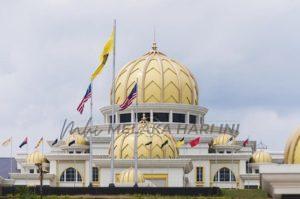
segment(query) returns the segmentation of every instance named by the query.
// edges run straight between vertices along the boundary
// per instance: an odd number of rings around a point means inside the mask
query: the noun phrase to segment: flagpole
[[[13,141],[11,136],[11,141],[10,146],[11,144],[10,149],[11,147],[10,152],[10,173],[12,173],[12,143]]]
[[[42,137],[42,154],[44,154],[44,139]]]
[[[113,41],[113,61],[112,78],[112,112],[111,123],[112,127],[111,138],[111,166],[111,182],[109,185],[109,187],[114,187],[114,158],[115,160],[114,153],[114,135],[115,111],[115,65],[116,43],[116,21],[114,18],[113,25],[113,30],[114,34]]]
[[[138,139],[137,141],[138,137],[138,79],[137,77],[136,83],[137,87],[136,96],[136,108],[135,106],[136,112],[135,122],[134,135],[134,168],[134,183],[135,181],[134,187],[138,187],[138,149],[137,151]]]
[[[28,146],[29,144],[28,137],[26,137],[27,141],[26,146],[26,152],[28,156]]]
[[[90,119],[92,120],[90,120],[89,143],[89,186],[92,187],[92,183],[93,181],[92,176],[93,176],[92,172],[93,162],[93,149],[92,145],[93,145],[92,139],[92,135],[93,119],[93,80],[91,80],[90,84],[91,88],[91,92],[90,107]]]
[[[28,137],[26,137],[26,142],[27,140],[26,147],[26,154],[27,152],[26,156],[30,155],[29,154],[28,152],[28,148],[29,142]],[[26,186],[28,183],[28,178],[26,178]],[[30,172],[29,170],[28,172]]]

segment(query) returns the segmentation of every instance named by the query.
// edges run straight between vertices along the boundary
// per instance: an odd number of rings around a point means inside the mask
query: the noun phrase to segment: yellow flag
[[[176,143],[176,147],[179,148],[183,145],[184,145],[184,136],[183,138],[177,141]]]
[[[4,141],[1,145],[4,146],[8,146],[11,142],[11,136],[10,138]]]
[[[43,136],[38,142],[35,147],[35,149],[37,149],[43,141]]]
[[[114,46],[114,38],[115,34],[114,31],[113,31],[110,36],[103,49],[102,53],[100,55],[99,60],[99,64],[97,68],[93,73],[91,76],[91,80],[93,80],[101,73],[106,62],[108,58],[109,54],[112,50]]]

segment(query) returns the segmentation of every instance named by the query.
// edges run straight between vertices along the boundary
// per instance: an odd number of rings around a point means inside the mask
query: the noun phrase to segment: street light
[[[40,173],[40,198],[42,199],[43,197],[43,177],[44,171],[43,170],[43,166],[42,162],[40,163],[36,163],[35,165],[37,166]]]

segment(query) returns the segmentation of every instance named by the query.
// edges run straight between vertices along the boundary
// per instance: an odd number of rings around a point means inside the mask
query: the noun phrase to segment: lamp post
[[[37,166],[40,173],[40,198],[42,199],[43,197],[43,172],[44,174],[43,169],[43,164],[41,163],[36,163],[35,165]]]

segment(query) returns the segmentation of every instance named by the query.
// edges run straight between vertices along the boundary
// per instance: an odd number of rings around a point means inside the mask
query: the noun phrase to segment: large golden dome
[[[287,164],[300,164],[300,126],[289,138],[286,144],[284,156],[284,162]]]
[[[178,150],[176,147],[176,142],[171,134],[156,126],[147,122],[143,121],[138,124],[138,159],[170,159],[178,157]],[[134,129],[132,125],[126,127],[119,133],[115,139],[114,146],[114,154],[116,159],[134,159]]]
[[[186,67],[157,50],[155,42],[152,50],[141,57],[129,63],[123,67],[116,78],[115,91],[115,104],[122,104],[132,89],[138,78],[138,103],[174,103],[196,105],[198,104],[198,92],[197,83],[191,72]]]

